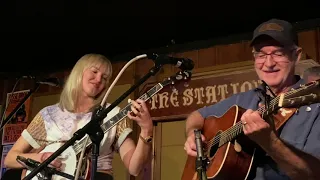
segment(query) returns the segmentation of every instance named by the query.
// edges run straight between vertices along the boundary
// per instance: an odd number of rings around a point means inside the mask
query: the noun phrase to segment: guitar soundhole
[[[218,131],[218,132],[215,137],[214,137],[212,141],[212,145],[210,144],[211,146],[209,150],[209,157],[212,158],[215,154],[217,151],[219,147],[219,144],[221,136],[220,133],[221,135],[221,131]]]

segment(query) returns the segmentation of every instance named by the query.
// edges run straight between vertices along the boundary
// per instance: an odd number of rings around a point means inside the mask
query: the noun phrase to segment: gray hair
[[[320,66],[315,66],[308,68],[304,71],[303,75],[303,79],[306,79],[310,76],[316,76],[320,78]]]

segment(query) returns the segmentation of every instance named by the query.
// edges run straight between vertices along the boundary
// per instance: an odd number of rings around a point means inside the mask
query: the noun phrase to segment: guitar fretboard
[[[104,133],[105,133],[111,129],[111,128],[117,124],[123,119],[124,119],[131,110],[131,103],[129,103],[117,114],[111,118],[106,122],[101,125],[101,127]],[[156,85],[141,96],[138,98],[145,101],[152,97],[152,96],[158,92],[163,88],[163,84],[161,83],[156,84]],[[84,142],[88,136],[86,136],[80,140],[73,145],[73,149],[75,150],[76,154],[80,153],[82,151]],[[88,141],[86,145],[86,147],[90,146],[92,142],[91,141],[89,138]]]
[[[241,121],[239,121],[233,126],[224,131],[220,134],[216,136],[212,139],[210,140],[212,145],[218,144],[219,146],[220,147],[226,143],[228,143],[239,135],[243,133],[243,126]],[[278,104],[280,99],[280,96],[278,96],[276,97],[270,101],[270,102],[268,106],[269,107],[263,106],[257,109],[257,111],[261,113],[263,119],[267,118],[268,116],[278,108]],[[312,87],[313,86],[316,84],[310,84],[308,85],[304,85],[297,89],[294,89],[288,92],[284,93],[284,97],[290,97],[290,96]]]
[[[243,126],[241,122],[242,121],[239,121],[233,126],[220,134],[217,138],[221,140],[217,141],[219,142],[219,147],[230,141],[239,135],[243,133]],[[279,97],[280,96],[276,97],[270,101],[269,109],[265,109],[267,108],[264,106],[260,107],[260,108],[256,110],[261,113],[262,117],[265,118],[276,108],[276,106],[279,102]]]

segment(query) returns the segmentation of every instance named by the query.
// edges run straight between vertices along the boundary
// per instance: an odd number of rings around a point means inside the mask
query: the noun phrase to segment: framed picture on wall
[[[2,145],[13,144],[16,142],[16,141],[20,136],[23,130],[27,127],[30,114],[30,110],[31,98],[30,96],[26,101],[18,110],[13,116],[11,119],[4,127],[2,139]],[[21,90],[23,91],[19,91],[12,93],[8,93],[7,96],[6,102],[5,117],[7,117],[16,107],[28,93],[31,90]]]

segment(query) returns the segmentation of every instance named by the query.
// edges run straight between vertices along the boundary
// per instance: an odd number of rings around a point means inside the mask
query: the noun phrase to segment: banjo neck
[[[145,93],[141,96],[140,95],[139,99],[146,101],[156,94],[157,93],[164,87],[168,85],[174,85],[176,81],[187,81],[191,79],[191,72],[187,70],[183,70],[183,71],[178,72],[174,75],[167,78],[163,81],[155,85]],[[116,125],[127,116],[128,112],[131,112],[131,103],[130,103],[125,106],[125,108],[121,109],[120,112],[101,125],[101,128],[105,134],[107,132]],[[86,140],[87,136],[87,135],[73,145],[73,148],[77,156],[83,149],[83,146]],[[92,143],[90,139],[90,137],[87,142],[86,147],[87,149]]]
[[[108,132],[110,129],[116,125],[127,116],[127,113],[131,111],[131,103],[130,103],[126,105],[126,107],[121,110],[120,111],[120,112],[111,118],[100,126],[104,133]],[[138,99],[140,99],[145,101],[152,97],[164,87],[162,83],[159,83],[149,90]],[[83,144],[85,143],[87,136],[87,135],[73,145],[73,148],[76,154],[78,155],[83,149]],[[86,145],[86,148],[90,146],[92,143],[90,139],[91,138],[89,138]]]

